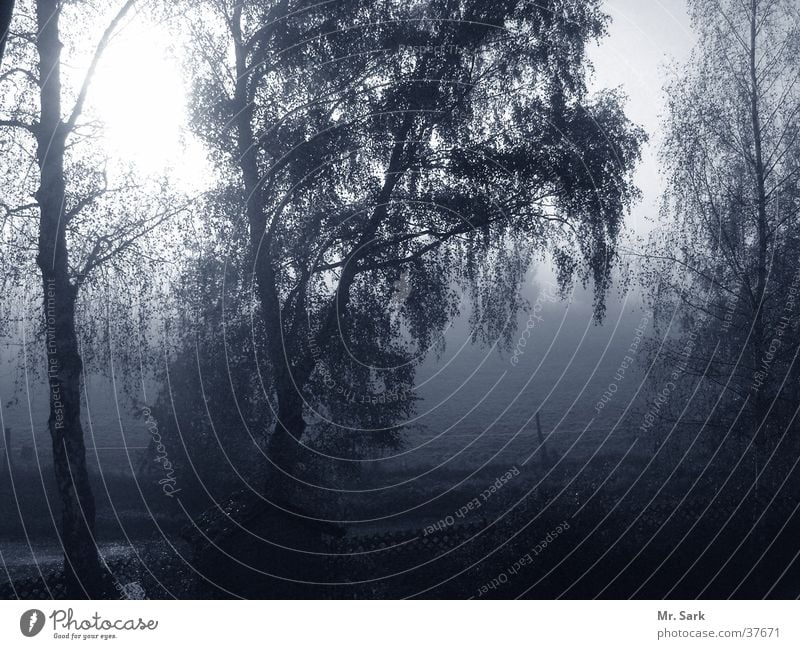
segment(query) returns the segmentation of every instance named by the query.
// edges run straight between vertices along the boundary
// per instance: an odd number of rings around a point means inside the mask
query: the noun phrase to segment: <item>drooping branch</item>
[[[36,125],[31,123],[24,122],[18,119],[5,119],[0,121],[0,127],[5,127],[22,129],[35,136],[37,132]]]
[[[78,284],[84,282],[91,272],[110,260],[128,250],[138,241],[164,223],[189,208],[201,196],[198,196],[177,208],[141,220],[113,234],[103,235],[98,237],[84,264],[76,274]]]
[[[114,17],[105,30],[97,45],[88,69],[81,86],[73,109],[66,123],[67,132],[71,132],[74,128],[77,121],[83,109],[87,95],[97,67],[114,33],[118,26],[136,2],[136,0],[127,0]]]

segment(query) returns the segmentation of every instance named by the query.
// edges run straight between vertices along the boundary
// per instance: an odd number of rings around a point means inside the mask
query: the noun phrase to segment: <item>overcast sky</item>
[[[657,215],[658,201],[662,187],[658,173],[657,154],[664,103],[663,87],[668,67],[685,63],[695,38],[690,30],[685,0],[605,0],[604,9],[613,19],[609,35],[599,46],[592,49],[591,54],[595,67],[595,87],[622,87],[629,97],[627,113],[632,120],[643,127],[651,138],[636,176],[637,184],[644,194],[642,201],[635,209],[629,221],[631,229],[636,233],[645,233],[651,226],[647,221]]]

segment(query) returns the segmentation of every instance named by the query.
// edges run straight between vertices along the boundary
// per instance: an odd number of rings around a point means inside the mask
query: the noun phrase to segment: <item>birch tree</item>
[[[397,404],[412,383],[414,366],[459,306],[458,286],[471,297],[474,336],[501,341],[510,336],[509,324],[523,304],[518,289],[534,254],[551,251],[564,285],[577,276],[595,283],[597,312],[601,314],[622,219],[635,194],[630,178],[643,136],[625,117],[621,97],[609,91],[590,98],[585,87],[585,44],[603,35],[607,20],[596,2],[557,2],[438,0],[414,3],[273,1],[200,3],[190,22],[199,55],[195,128],[211,146],[231,183],[222,194],[241,197],[231,216],[247,226],[247,265],[264,329],[268,378],[263,389],[278,419],[267,443],[268,490],[277,500],[292,501],[299,466],[308,464],[307,418],[325,421],[345,436],[387,429],[389,418],[377,413],[405,414],[414,400]],[[355,408],[349,395],[357,394],[368,407]],[[398,281],[409,287],[396,299]]]
[[[21,288],[36,267],[40,276],[42,332],[49,394],[49,428],[61,515],[60,539],[64,553],[64,570],[69,598],[102,596],[110,584],[98,554],[95,533],[95,503],[87,468],[85,439],[81,416],[81,396],[84,367],[81,340],[108,326],[104,305],[93,305],[84,298],[85,289],[94,285],[113,286],[129,293],[134,289],[126,286],[122,266],[135,262],[140,242],[168,217],[157,200],[150,201],[137,186],[122,179],[110,179],[106,172],[105,155],[95,142],[97,115],[84,115],[93,75],[106,47],[136,2],[64,3],[59,0],[18,1],[14,29],[4,65],[10,68],[2,77],[4,97],[2,126],[5,187],[2,196],[6,286]],[[111,16],[95,38],[86,68],[64,58],[64,52],[75,53],[86,43],[86,19],[100,15]],[[74,70],[84,68],[77,80]],[[69,82],[65,81],[64,70],[69,70]]]
[[[799,342],[797,293],[800,283],[798,206],[800,194],[800,13],[795,2],[780,0],[696,0],[690,3],[691,18],[700,39],[687,67],[678,74],[668,88],[667,134],[663,157],[669,183],[663,210],[664,223],[651,242],[648,279],[665,341],[660,353],[666,376],[678,370],[687,387],[681,398],[674,398],[670,416],[674,421],[697,383],[702,383],[684,419],[703,425],[720,437],[733,429],[756,447],[773,446],[797,428],[793,418],[799,400],[797,356]],[[689,336],[697,339],[690,354],[682,353]]]

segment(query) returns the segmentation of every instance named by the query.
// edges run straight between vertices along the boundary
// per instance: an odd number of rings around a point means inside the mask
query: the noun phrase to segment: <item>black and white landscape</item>
[[[5,599],[438,598],[797,598],[800,594],[800,420],[800,7],[795,0],[181,0],[4,0],[0,14],[0,401],[0,597]]]

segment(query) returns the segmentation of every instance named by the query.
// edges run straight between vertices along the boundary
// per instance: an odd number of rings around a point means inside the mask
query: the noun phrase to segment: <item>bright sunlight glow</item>
[[[169,176],[172,182],[188,190],[201,188],[209,176],[209,168],[203,147],[187,129],[188,86],[181,71],[180,63],[171,46],[175,39],[162,27],[137,16],[123,25],[110,42],[99,64],[91,84],[88,100],[92,112],[104,125],[105,147],[109,156],[125,164],[130,164],[140,173],[147,176]]]

